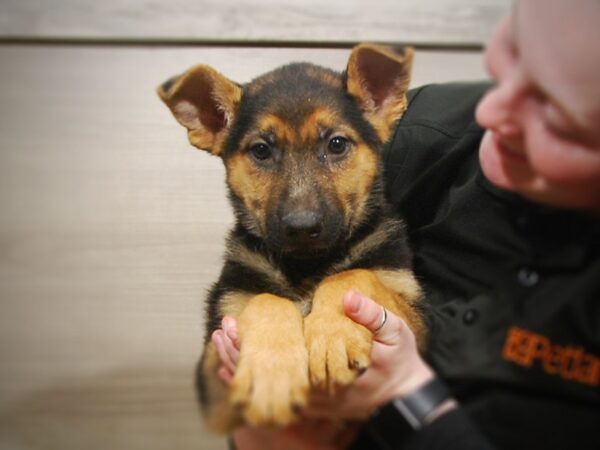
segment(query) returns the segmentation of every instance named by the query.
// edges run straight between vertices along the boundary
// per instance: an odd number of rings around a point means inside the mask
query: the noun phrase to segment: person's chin
[[[523,158],[513,154],[507,149],[503,148],[496,134],[490,130],[486,130],[483,137],[480,145],[479,154],[480,163],[483,173],[490,182],[500,188],[511,191],[518,191],[519,180],[526,176],[527,168],[527,161]]]

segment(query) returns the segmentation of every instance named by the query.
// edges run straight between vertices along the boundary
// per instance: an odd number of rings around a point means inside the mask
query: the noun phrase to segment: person
[[[408,110],[399,124],[385,160],[388,194],[406,221],[415,256],[414,268],[431,307],[429,348],[424,356],[418,354],[413,335],[401,319],[389,313],[382,324],[380,306],[357,292],[348,292],[343,300],[346,315],[373,331],[375,341],[370,369],[334,398],[315,394],[300,423],[279,431],[240,428],[232,435],[239,450],[352,448],[359,449],[537,449],[600,449],[600,389],[600,55],[595,43],[600,42],[600,1],[522,0],[516,2],[509,16],[499,24],[486,49],[485,62],[495,84],[458,83],[420,87],[410,92]],[[403,414],[393,414],[397,399],[407,399],[436,379],[443,379],[451,394],[435,403],[415,429],[403,423]],[[238,349],[234,319],[226,318],[218,335],[222,379],[227,382],[234,370]],[[349,428],[340,426],[341,421],[363,424]]]

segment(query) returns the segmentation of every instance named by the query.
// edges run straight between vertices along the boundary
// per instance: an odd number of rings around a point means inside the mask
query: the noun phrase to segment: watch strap
[[[408,395],[394,400],[392,402],[394,406],[401,414],[412,428],[416,430],[422,428],[425,424],[425,419],[439,406],[452,396],[445,384],[438,378],[434,378],[417,389]]]

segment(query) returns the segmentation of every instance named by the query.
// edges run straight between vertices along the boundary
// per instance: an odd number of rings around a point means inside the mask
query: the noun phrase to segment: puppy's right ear
[[[411,75],[413,55],[413,49],[409,47],[394,48],[387,46],[368,44],[359,44],[352,49],[347,68],[347,90],[358,102],[362,109],[366,119],[370,122],[383,142],[387,142],[395,128],[396,123],[404,113],[408,104],[406,96]]]
[[[170,109],[178,122],[187,128],[190,143],[198,148],[206,150],[217,156],[221,153],[224,141],[242,96],[242,88],[210,67],[202,65],[190,69],[182,75],[172,78],[160,86],[157,90],[159,96]]]

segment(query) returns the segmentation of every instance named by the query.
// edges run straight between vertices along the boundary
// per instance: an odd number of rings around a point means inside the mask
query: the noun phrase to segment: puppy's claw
[[[367,367],[363,362],[356,360],[352,360],[350,363],[350,367],[354,370],[356,371],[359,376],[363,374],[367,369]]]

